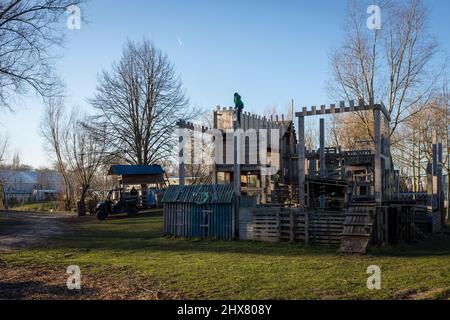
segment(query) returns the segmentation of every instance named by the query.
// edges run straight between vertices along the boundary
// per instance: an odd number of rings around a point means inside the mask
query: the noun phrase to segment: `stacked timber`
[[[375,210],[373,207],[365,206],[355,206],[349,208],[344,223],[340,252],[347,253],[359,253],[363,254],[366,253],[371,237],[374,221]]]

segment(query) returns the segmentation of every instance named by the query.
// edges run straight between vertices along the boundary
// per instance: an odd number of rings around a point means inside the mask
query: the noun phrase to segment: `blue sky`
[[[87,99],[94,95],[98,72],[103,68],[108,69],[112,62],[119,59],[123,44],[127,38],[137,40],[147,37],[168,54],[181,77],[192,104],[204,108],[211,108],[217,105],[231,106],[233,102],[233,93],[237,91],[242,95],[247,109],[258,114],[275,105],[283,112],[293,97],[297,107],[330,103],[325,83],[330,75],[328,57],[331,50],[339,45],[342,39],[346,0],[310,1],[220,0],[198,1],[166,0],[162,1],[144,0],[92,0],[82,12],[89,19],[89,24],[83,24],[81,30],[67,30],[67,45],[62,52],[64,56],[58,62],[58,71],[67,85],[68,104],[89,110]],[[0,132],[7,132],[10,138],[10,149],[19,153],[23,162],[38,167],[51,165],[43,147],[43,142],[38,132],[43,108],[38,98],[29,97],[19,101],[13,114],[3,114],[0,119]],[[450,52],[450,20],[447,16],[450,11],[450,0],[428,0],[431,11],[430,27],[444,51]]]

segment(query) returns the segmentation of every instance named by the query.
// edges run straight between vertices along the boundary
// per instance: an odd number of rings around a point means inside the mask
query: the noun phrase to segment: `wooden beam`
[[[391,121],[390,114],[382,103],[380,104],[371,104],[365,105],[363,100],[360,101],[358,106],[356,106],[354,100],[349,100],[349,107],[346,107],[344,100],[340,102],[339,107],[333,104],[328,108],[322,105],[319,112],[317,112],[317,106],[312,106],[310,111],[308,111],[308,108],[304,107],[301,112],[295,112],[296,117],[305,116],[314,116],[320,114],[327,114],[342,113],[351,112],[366,111],[378,109],[382,112],[385,118],[389,121]]]
[[[381,204],[383,198],[382,191],[382,178],[383,174],[382,170],[381,143],[381,109],[374,109],[374,128],[375,150],[375,200],[377,204]]]
[[[185,174],[184,157],[184,153],[185,143],[184,138],[180,133],[179,138],[179,184],[180,186],[184,186],[185,184]],[[180,126],[180,130],[182,130],[181,128]]]
[[[325,121],[322,117],[322,119],[320,119],[320,177],[325,179],[326,175],[326,171],[325,152]]]
[[[305,142],[304,121],[304,117],[302,116],[298,118],[299,145],[299,151],[298,149],[299,157],[299,163],[298,161],[299,169],[299,202],[300,208],[305,208]]]
[[[233,181],[234,185],[234,203],[233,226],[234,238],[237,239],[239,238],[239,222],[238,224],[239,218],[240,201],[241,193],[241,152],[246,151],[241,149],[241,127],[237,120],[234,123],[234,130],[238,132],[233,142],[234,144],[234,171],[233,175],[234,175]]]

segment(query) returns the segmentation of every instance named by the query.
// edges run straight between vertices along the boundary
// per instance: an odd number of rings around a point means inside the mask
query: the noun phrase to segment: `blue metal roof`
[[[160,165],[112,165],[109,170],[109,174],[112,175],[160,175],[164,173],[164,171]]]

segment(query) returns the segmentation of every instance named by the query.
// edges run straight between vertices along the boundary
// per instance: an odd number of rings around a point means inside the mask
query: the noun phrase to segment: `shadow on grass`
[[[62,249],[81,249],[100,250],[123,251],[148,251],[190,253],[220,253],[251,254],[273,256],[286,256],[325,255],[336,254],[337,247],[315,246],[306,247],[300,243],[295,244],[289,243],[270,243],[251,241],[230,241],[210,239],[190,239],[167,237],[163,237],[162,225],[162,221],[156,221],[148,222],[143,226],[141,219],[129,219],[119,223],[120,220],[111,221],[107,224],[100,226],[94,222],[87,225],[78,225],[69,233],[63,237],[55,238],[56,241],[51,244],[51,248]]]
[[[384,257],[431,257],[448,256],[450,259],[450,237],[446,235],[432,235],[428,239],[415,242],[416,243],[402,243],[394,246],[380,247],[373,247],[370,253],[373,256]]]
[[[329,255],[342,256],[337,252],[339,247],[319,246],[311,245],[306,247],[301,243],[268,243],[252,241],[227,241],[208,239],[187,239],[163,237],[163,216],[159,213],[150,212],[135,217],[119,216],[114,216],[105,221],[98,221],[91,217],[84,218],[73,224],[73,230],[51,245],[52,248],[71,249],[81,249],[122,251],[158,251],[188,253],[221,253],[250,254],[272,256],[287,256],[292,257]],[[372,247],[367,257],[425,257],[450,255],[450,237],[443,235],[439,237],[412,244],[405,244],[389,247]]]
[[[35,297],[41,299],[55,298],[57,299],[78,298],[82,295],[93,295],[97,290],[90,288],[85,288],[81,291],[76,290],[72,291],[68,290],[66,286],[49,284],[39,281],[29,281],[7,282],[0,282],[0,300],[20,300],[32,297]]]

